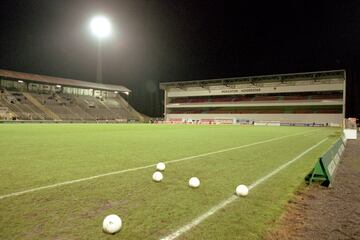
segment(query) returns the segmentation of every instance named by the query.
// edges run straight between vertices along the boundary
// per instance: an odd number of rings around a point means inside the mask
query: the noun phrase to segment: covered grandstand
[[[135,121],[145,121],[144,116],[135,110],[124,98],[130,94],[131,90],[121,85],[115,85],[95,83],[71,79],[62,78],[4,70],[0,70],[0,119],[6,120],[39,121],[99,122],[100,121],[122,122]]]
[[[164,113],[166,121],[173,122],[220,123],[253,123],[257,124],[268,123],[273,123],[287,125],[306,124],[319,125],[340,125],[345,115],[345,102],[346,74],[344,70],[300,73],[231,78],[161,83],[160,87],[165,91],[165,109]]]

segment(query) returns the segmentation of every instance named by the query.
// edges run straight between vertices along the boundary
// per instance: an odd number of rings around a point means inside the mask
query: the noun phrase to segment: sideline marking
[[[240,198],[232,194],[232,196],[231,197],[225,200],[219,204],[211,208],[210,210],[196,218],[194,220],[180,228],[166,237],[161,238],[161,240],[173,240],[180,236],[181,235],[187,232],[215,213],[219,210],[225,207],[236,200]],[[276,174],[280,171],[299,159],[306,154],[321,144],[325,141],[329,139],[327,136],[326,138],[322,140],[315,145],[309,148],[288,162],[282,165],[270,173],[261,178],[257,180],[248,187],[249,189],[250,190],[254,188],[267,180]]]
[[[0,196],[0,200],[11,197],[22,195],[24,194],[42,190],[71,184],[90,180],[107,176],[125,173],[145,169],[156,166],[156,164],[149,165],[127,169],[106,173],[88,177],[72,180],[67,181],[49,185],[34,188],[22,191],[7,194]],[[299,133],[287,135],[286,136],[271,138],[267,140],[239,146],[206,153],[177,159],[166,161],[163,163],[174,163],[178,162],[206,156],[225,152],[243,148],[250,147],[256,145],[274,141],[293,136],[300,135],[316,131],[320,131],[318,130],[307,131]]]

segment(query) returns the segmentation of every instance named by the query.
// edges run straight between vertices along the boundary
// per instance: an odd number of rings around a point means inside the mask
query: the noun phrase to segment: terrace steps
[[[122,98],[122,97],[118,96],[116,98],[122,107],[128,110],[129,112],[130,113],[134,115],[134,116],[139,118],[141,122],[142,121],[146,121],[145,117],[137,111],[126,101]]]
[[[55,113],[43,105],[35,98],[29,93],[25,92],[23,92],[23,95],[33,104],[41,110],[51,118],[54,120],[61,120],[61,118]]]

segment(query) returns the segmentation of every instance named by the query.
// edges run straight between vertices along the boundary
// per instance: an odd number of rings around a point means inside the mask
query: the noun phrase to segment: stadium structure
[[[298,73],[230,78],[160,83],[160,87],[165,93],[164,103],[165,107],[164,116],[167,122],[177,123],[181,122],[192,123],[229,123],[289,125],[327,125],[340,126],[345,116],[346,74],[345,70]]]
[[[0,70],[0,119],[6,120],[45,121],[77,121],[81,122],[110,121],[115,122],[144,121],[145,117],[134,109],[125,99],[130,94],[131,90],[123,86],[88,82],[78,80],[55,77],[4,70]]]

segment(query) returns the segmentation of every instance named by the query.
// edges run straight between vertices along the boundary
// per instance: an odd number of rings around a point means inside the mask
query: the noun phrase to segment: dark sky
[[[141,112],[154,116],[162,113],[160,92],[158,88],[158,82],[201,79],[324,70],[347,69],[348,86],[347,115],[360,117],[360,83],[358,78],[360,73],[360,1],[237,1],[237,5],[229,1],[207,1],[143,0],[120,1],[66,0],[0,0],[0,68],[91,81],[96,81],[96,39],[91,35],[88,25],[92,16],[102,14],[108,16],[112,21],[114,34],[103,42],[104,60],[103,83],[122,84],[133,90],[130,101]]]

